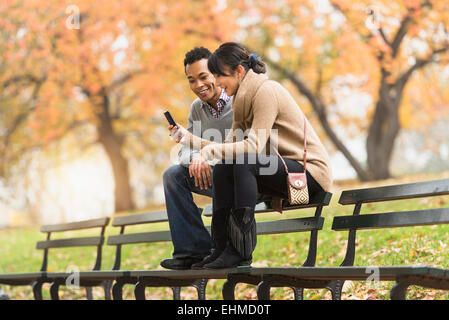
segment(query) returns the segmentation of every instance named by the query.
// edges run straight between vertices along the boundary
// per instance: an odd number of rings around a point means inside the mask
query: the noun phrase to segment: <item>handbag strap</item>
[[[303,161],[304,173],[306,173],[306,157],[307,153],[306,144],[307,143],[306,138],[306,118],[304,118],[304,152]],[[282,157],[279,153],[277,149],[278,148],[273,147],[274,150],[283,163],[286,173],[289,174],[289,172],[286,164]]]

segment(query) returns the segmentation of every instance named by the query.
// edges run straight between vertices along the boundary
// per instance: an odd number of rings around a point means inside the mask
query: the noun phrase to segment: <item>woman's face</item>
[[[239,87],[239,84],[245,73],[243,66],[238,66],[237,71],[236,69],[233,73],[228,66],[223,66],[223,70],[226,75],[213,74],[216,80],[217,87],[218,86],[225,90],[226,94],[229,96],[235,95]],[[243,69],[243,74],[242,72]]]

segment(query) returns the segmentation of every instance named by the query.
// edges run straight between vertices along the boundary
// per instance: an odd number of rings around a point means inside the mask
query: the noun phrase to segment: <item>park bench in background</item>
[[[310,217],[295,218],[289,219],[280,219],[269,221],[257,222],[257,235],[286,233],[299,232],[310,232],[310,238],[307,258],[302,266],[314,266],[316,261],[317,241],[318,231],[322,229],[324,223],[324,219],[321,215],[323,207],[329,205],[332,195],[329,191],[316,194],[311,198],[308,205],[291,206],[287,205],[283,207],[283,211],[304,209],[309,208],[315,208],[314,216]],[[250,267],[238,267],[238,272],[230,272],[226,275],[227,280],[224,284],[222,292],[224,300],[232,300],[236,297],[234,296],[235,286],[239,283],[243,283],[257,285],[262,280],[260,275],[249,274]],[[255,213],[274,212],[265,202],[257,204]],[[303,291],[301,286],[292,285],[291,288],[294,292],[295,299],[302,299]],[[212,206],[206,206],[204,214],[206,216],[212,215]]]
[[[346,253],[345,257],[340,267],[311,267],[289,268],[251,268],[248,274],[261,277],[262,281],[258,284],[258,298],[265,300],[270,298],[270,287],[280,287],[327,288],[331,290],[333,299],[341,299],[341,293],[343,285],[346,280],[366,280],[375,270],[379,281],[397,281],[390,293],[391,299],[405,299],[408,286],[413,285],[437,289],[449,290],[449,270],[430,266],[366,266],[362,267],[354,265],[356,245],[356,234],[357,230],[418,226],[449,223],[449,208],[436,208],[408,211],[365,214],[360,214],[362,205],[368,203],[436,196],[449,195],[449,179],[438,180],[406,184],[343,191],[338,202],[342,205],[354,205],[354,210],[352,216],[336,216],[333,221],[332,230],[339,231],[349,231]]]
[[[60,272],[47,272],[49,249],[73,247],[95,246],[97,249],[94,265],[92,270],[98,270],[101,268],[102,252],[102,248],[104,241],[104,231],[109,222],[109,218],[102,218],[76,222],[53,225],[43,225],[40,232],[47,233],[47,237],[45,241],[40,241],[36,243],[36,248],[43,251],[43,260],[40,272],[24,273],[0,274],[0,284],[4,284],[16,286],[22,286],[31,285],[33,289],[33,293],[36,300],[42,300],[42,285],[45,283],[51,283],[50,292],[52,299],[60,285],[66,284],[59,279],[55,282],[54,275]],[[99,236],[91,237],[69,238],[51,240],[52,233],[61,232],[82,230],[100,228],[100,232]],[[87,282],[80,282],[80,286],[86,288],[87,299],[92,299],[92,294],[91,287],[96,286],[103,286],[106,299],[110,299],[110,288],[108,288],[107,283],[99,282]]]
[[[153,212],[125,215],[115,217],[111,226],[120,228],[120,234],[108,236],[107,245],[116,246],[115,255],[115,261],[111,270],[106,270],[102,271],[97,269],[90,271],[80,272],[78,276],[81,282],[100,283],[106,283],[113,284],[112,289],[112,296],[114,300],[122,300],[122,289],[125,284],[137,284],[139,280],[137,276],[126,270],[121,270],[122,248],[123,245],[163,242],[171,241],[170,230],[144,232],[124,233],[127,227],[145,224],[149,224],[169,221],[165,210]],[[166,280],[159,276],[156,280],[147,285],[157,287],[172,287],[174,299],[180,299],[180,287],[187,286],[192,286],[196,288],[198,292],[199,299],[204,299],[205,282],[208,280],[196,279],[173,283],[172,279]],[[70,275],[70,273],[55,273],[49,276],[59,283],[63,283]],[[52,298],[57,299],[58,297],[56,286]],[[156,274],[159,270],[153,270]],[[182,271],[177,271],[177,273],[182,273]]]

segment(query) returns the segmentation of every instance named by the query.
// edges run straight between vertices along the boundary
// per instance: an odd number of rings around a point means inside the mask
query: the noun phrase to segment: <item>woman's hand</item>
[[[170,132],[170,137],[177,143],[179,143],[186,134],[186,129],[180,125],[178,123],[177,126],[175,126],[169,125],[168,129]]]
[[[197,187],[199,186],[201,190],[209,188],[207,187],[212,187],[212,180],[211,176],[212,172],[212,168],[210,166],[200,154],[196,154],[193,158],[191,163],[189,167],[189,171],[190,177],[194,177],[195,181],[195,186]]]

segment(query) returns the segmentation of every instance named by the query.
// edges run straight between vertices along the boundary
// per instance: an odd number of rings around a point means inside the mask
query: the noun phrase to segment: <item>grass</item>
[[[449,269],[449,225],[428,226],[360,231],[357,234],[355,266],[424,264]],[[344,258],[346,246],[347,232],[331,231],[332,216],[352,214],[352,206],[344,207],[337,203],[341,190],[354,188],[429,180],[449,177],[448,172],[442,174],[411,177],[365,184],[355,183],[335,186],[333,190],[334,196],[329,207],[324,209],[325,224],[318,237],[317,266],[338,266]],[[45,235],[39,232],[39,227],[0,230],[0,273],[31,272],[39,270],[42,262],[42,251],[35,250],[35,242],[45,239]],[[253,259],[253,266],[299,266],[306,260],[309,237],[309,233],[284,234],[259,236]],[[126,245],[122,252],[122,269],[160,269],[159,263],[163,258],[170,257],[173,249],[171,243]],[[96,248],[50,249],[49,264],[48,271],[89,270],[94,265]],[[449,202],[448,196],[411,200],[407,200],[370,204],[362,207],[362,214],[447,206]],[[362,281],[347,281],[344,288],[343,299],[388,299],[392,282],[366,283]],[[415,287],[411,287],[407,294],[407,299],[449,299],[449,292]],[[314,210],[308,210],[287,212],[282,215],[275,213],[264,213],[257,216],[258,221],[273,219],[286,219],[295,217],[310,216]],[[4,290],[14,299],[32,299],[31,287],[2,286]],[[209,280],[206,293],[207,299],[222,299],[221,288],[224,280]],[[236,294],[236,299],[257,299],[255,286],[238,284]],[[148,299],[172,299],[171,288],[149,288],[146,293]],[[107,270],[112,267],[114,261],[115,247],[105,246],[103,252],[103,260],[102,269]],[[61,288],[61,299],[85,299],[84,290]],[[330,292],[326,290],[304,290],[305,299],[331,299]],[[287,288],[273,288],[271,294],[273,299],[293,299],[293,292]],[[162,230],[168,228],[168,223],[160,223],[153,226],[132,226],[128,232],[140,232],[152,230]],[[192,288],[182,288],[182,299],[196,299],[196,291]],[[79,237],[96,235],[90,231],[66,232],[65,236]],[[133,299],[133,286],[124,286],[124,298]],[[103,292],[101,288],[93,288],[94,298],[103,300]],[[118,234],[118,228],[108,227],[106,236]],[[49,298],[48,284],[44,288],[44,298]],[[205,223],[210,224],[210,218],[205,218]],[[199,197],[200,203],[205,200]]]

